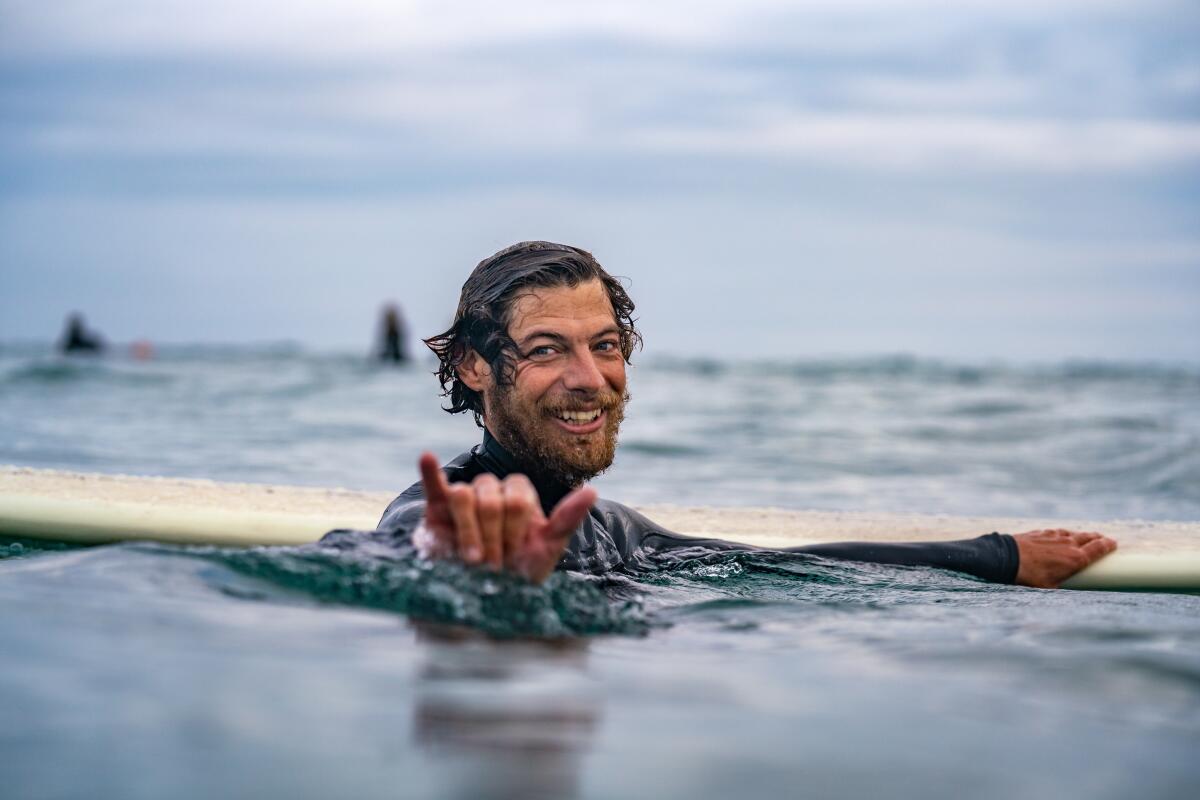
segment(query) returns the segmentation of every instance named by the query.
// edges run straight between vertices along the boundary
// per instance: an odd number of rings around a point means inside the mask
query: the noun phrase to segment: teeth
[[[575,423],[587,423],[593,421],[598,418],[600,414],[600,410],[592,411],[563,411],[558,414],[559,418],[565,421]]]

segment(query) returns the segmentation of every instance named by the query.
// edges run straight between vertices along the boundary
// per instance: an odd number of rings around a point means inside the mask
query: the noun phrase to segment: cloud
[[[878,37],[894,39],[898,20],[907,30],[935,32],[964,21],[1041,22],[1057,17],[1136,10],[1139,14],[1182,6],[1178,3],[1128,0],[962,0],[951,5],[933,0],[742,0],[735,2],[605,0],[565,3],[558,0],[523,0],[507,3],[476,0],[448,3],[431,0],[355,0],[334,4],[318,0],[210,0],[200,5],[190,0],[62,0],[49,4],[35,0],[5,0],[6,43],[20,53],[151,54],[288,54],[320,58],[342,53],[354,58],[403,49],[460,48],[554,36],[604,35],[656,43],[705,44],[729,41],[756,29],[756,21],[800,20],[811,24],[813,43],[866,43]],[[825,26],[840,28],[833,37],[823,36]]]
[[[646,134],[640,143],[652,151],[716,156],[771,157],[825,164],[833,162],[850,167],[896,170],[961,169],[978,171],[1018,169],[1027,171],[1057,173],[1150,169],[1200,161],[1200,123],[1160,123],[1119,120],[1067,122],[1052,120],[1009,120],[959,115],[851,114],[811,114],[795,113],[727,130],[703,131],[658,130]]]
[[[1200,14],[1193,3],[1078,0],[920,1],[495,3],[130,0],[0,1],[0,273],[0,336],[44,334],[58,327],[65,303],[87,309],[111,335],[184,340],[297,336],[313,342],[361,344],[382,295],[396,293],[423,332],[443,326],[466,267],[512,240],[546,237],[585,244],[633,283],[655,347],[683,352],[734,351],[746,337],[781,355],[826,348],[972,353],[1194,355],[1200,254],[1195,225],[1200,167]],[[1014,318],[1029,338],[1021,347],[985,337],[1007,335]],[[726,326],[701,323],[696,309],[726,308]]]
[[[1197,165],[1200,60],[1170,29],[1196,27],[1196,14],[1174,3],[1092,2],[964,2],[947,9],[929,2],[584,3],[316,3],[67,2],[48,4],[6,0],[0,79],[1,140],[12,169],[46,158],[46,173],[102,165],[164,174],[164,158],[185,172],[198,164],[218,179],[223,171],[281,177],[317,168],[355,179],[355,164],[402,172],[415,163],[553,158],[612,163],[662,158],[669,174],[681,159],[728,159],[913,171],[995,170],[1042,174],[1115,173]]]

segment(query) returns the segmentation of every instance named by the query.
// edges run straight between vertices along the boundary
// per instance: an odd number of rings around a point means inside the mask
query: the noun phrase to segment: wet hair
[[[633,319],[634,304],[619,281],[604,270],[591,253],[571,246],[543,241],[527,241],[505,248],[479,263],[463,285],[453,324],[445,331],[424,340],[441,362],[436,374],[449,404],[443,409],[451,413],[472,412],[478,425],[482,426],[483,396],[460,380],[458,368],[470,349],[488,362],[498,386],[511,386],[515,376],[517,346],[508,334],[513,307],[520,296],[534,289],[561,287],[573,287],[598,279],[608,295],[619,331],[621,353],[627,363],[642,339]]]

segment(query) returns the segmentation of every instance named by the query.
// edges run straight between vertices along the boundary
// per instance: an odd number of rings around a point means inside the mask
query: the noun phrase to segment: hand
[[[1019,565],[1016,584],[1041,588],[1056,588],[1068,578],[1116,549],[1118,544],[1114,540],[1095,532],[1078,532],[1060,529],[1031,531],[1014,535],[1019,551]]]
[[[432,558],[457,558],[469,565],[484,565],[517,573],[536,583],[542,582],[553,570],[575,530],[586,516],[597,496],[595,490],[586,486],[577,488],[560,501],[548,519],[543,512],[537,493],[527,476],[511,474],[502,481],[489,473],[480,474],[470,483],[449,484],[432,453],[425,452],[418,461],[426,500],[424,526],[413,536],[421,555]]]

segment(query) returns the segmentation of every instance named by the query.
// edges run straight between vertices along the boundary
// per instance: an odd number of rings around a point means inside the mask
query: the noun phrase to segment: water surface
[[[1080,518],[1200,519],[1200,366],[1131,363],[959,364],[894,356],[867,359],[742,362],[639,358],[630,373],[631,403],[615,466],[595,483],[604,496],[630,504],[663,503]],[[480,433],[468,416],[444,414],[430,364],[381,370],[357,354],[313,354],[295,347],[163,348],[154,361],[61,359],[43,345],[0,347],[0,462],[42,467],[401,491],[415,480],[415,458],[426,448],[448,460],[477,442]]]
[[[541,588],[489,573],[386,555],[284,548],[241,550],[124,544],[84,549],[7,540],[0,542],[0,768],[6,798],[399,797],[653,797],[1186,798],[1200,784],[1200,595],[1042,591],[986,584],[954,573],[755,554],[717,554],[600,578],[557,573]],[[597,483],[604,495],[626,501],[993,514],[1197,519],[1200,514],[1200,370],[1140,364],[957,365],[903,358],[766,364],[658,360],[635,368],[634,397],[617,467]],[[441,413],[426,369],[378,370],[354,356],[309,354],[293,348],[167,349],[156,361],[63,361],[36,346],[0,350],[0,462],[58,468],[397,490],[411,482],[416,454],[427,446],[449,459],[478,436],[470,422]]]
[[[711,556],[652,572],[598,579],[558,573],[543,588],[455,567],[285,550],[232,551],[139,544],[41,552],[8,546],[16,555],[0,562],[0,690],[5,718],[2,769],[13,797],[649,797],[810,796],[1013,797],[1188,797],[1200,779],[1200,596],[1043,591],[991,585],[951,573],[743,554]]]

